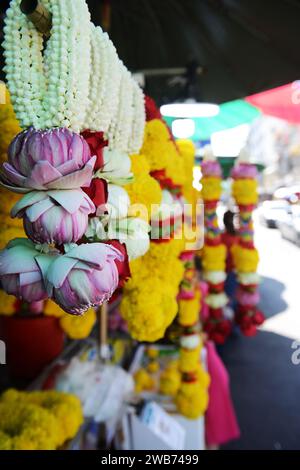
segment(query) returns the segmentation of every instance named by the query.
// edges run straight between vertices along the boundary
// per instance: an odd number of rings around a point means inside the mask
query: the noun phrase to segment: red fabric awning
[[[300,81],[296,81],[291,83],[263,92],[245,97],[246,101],[260,109],[262,113],[280,118],[288,121],[292,123],[300,124]]]

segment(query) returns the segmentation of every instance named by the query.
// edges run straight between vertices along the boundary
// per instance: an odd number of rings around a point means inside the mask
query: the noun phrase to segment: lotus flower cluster
[[[17,192],[24,193],[34,190],[75,189],[91,185],[90,184],[96,159],[96,156],[92,157],[89,146],[82,136],[64,128],[42,131],[31,128],[17,135],[10,145],[8,152],[8,163],[4,163],[1,177],[2,181],[8,188]]]
[[[50,266],[46,274],[46,284],[49,297],[53,298],[57,304],[61,306],[64,310],[70,313],[80,315],[88,308],[99,305],[110,298],[117,287],[119,281],[118,270],[115,261],[123,261],[123,257],[120,252],[113,246],[101,243],[95,243],[91,244],[83,244],[79,246],[75,245],[64,255],[57,258]]]
[[[3,289],[8,293],[16,296],[28,302],[39,301],[50,297],[59,304],[65,311],[79,316],[92,306],[97,306],[109,299],[118,285],[119,277],[116,262],[123,261],[123,256],[118,249],[110,245],[99,243],[76,245],[70,246],[66,254],[62,255],[56,250],[47,248],[48,253],[43,253],[45,246],[35,246],[33,242],[27,239],[15,239],[8,244],[5,250],[0,253],[0,277]]]
[[[19,134],[11,143],[8,154],[8,163],[4,163],[1,175],[2,184],[13,191],[21,193],[27,193],[12,210],[12,217],[23,217],[25,230],[27,234],[34,242],[63,244],[79,240],[86,230],[88,223],[88,215],[95,212],[95,207],[88,195],[84,193],[81,187],[88,187],[92,179],[96,156],[91,156],[90,148],[82,136],[63,128],[43,131],[31,128]]]
[[[16,239],[9,242],[5,250],[0,253],[0,275],[2,287],[8,294],[11,294],[28,302],[36,302],[48,298],[44,283],[41,265],[44,271],[55,258],[58,254],[55,249],[47,254],[44,254],[37,250],[33,242],[27,239]]]
[[[84,235],[88,224],[88,215],[94,212],[94,205],[86,193],[80,189],[74,190],[33,191],[25,195],[13,208],[11,213],[13,217],[23,218],[24,228],[27,235],[30,239],[37,243],[56,243],[60,245],[77,241]]]

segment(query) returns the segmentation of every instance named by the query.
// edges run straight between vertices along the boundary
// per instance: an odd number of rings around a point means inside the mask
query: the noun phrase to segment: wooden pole
[[[25,14],[29,20],[33,23],[36,29],[46,37],[44,38],[49,38],[52,26],[52,16],[50,12],[37,0],[22,0],[20,4],[20,8],[23,14]]]
[[[104,362],[106,362],[109,358],[108,334],[108,306],[107,302],[104,302],[100,307],[98,311],[99,333],[99,351],[100,359]]]

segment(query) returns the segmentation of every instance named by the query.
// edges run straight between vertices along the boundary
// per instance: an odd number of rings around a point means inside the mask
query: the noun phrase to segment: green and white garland
[[[52,14],[52,27],[51,34],[43,52],[43,39],[41,35],[21,11],[19,0],[12,0],[6,16],[5,29],[4,53],[6,58],[6,75],[15,111],[22,127],[26,128],[32,125],[38,129],[57,127],[66,127],[76,132],[82,130],[89,102],[88,95],[91,64],[90,43],[90,15],[86,2],[82,0],[44,0],[43,4]]]
[[[51,34],[44,49],[42,36],[20,10],[20,0],[12,0],[6,16],[5,29],[4,51],[6,62],[5,68],[8,85],[16,114],[22,128],[33,126],[37,129],[64,127],[77,132],[87,129],[94,131],[102,131],[110,141],[110,148],[129,153],[137,153],[142,145],[145,122],[144,94],[118,57],[115,47],[105,32],[99,27],[95,27],[90,20],[90,14],[85,0],[43,0],[42,2],[52,15],[52,27]]]

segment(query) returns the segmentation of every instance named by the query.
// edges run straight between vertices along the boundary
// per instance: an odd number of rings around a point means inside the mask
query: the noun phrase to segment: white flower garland
[[[97,112],[96,122],[91,130],[101,131],[107,134],[111,124],[116,118],[119,101],[119,93],[121,81],[121,72],[120,61],[114,46],[107,34],[103,34],[103,50],[104,52],[103,57],[106,62],[107,60],[107,74],[104,70],[104,75],[101,79],[103,84],[101,94],[97,96]],[[99,30],[97,27],[97,33],[99,36]]]
[[[145,102],[144,94],[142,90],[135,80],[133,80],[133,108],[134,106],[133,115],[133,119],[132,124],[131,135],[128,146],[128,152],[131,154],[138,154],[143,144],[145,125],[146,121]]]
[[[118,101],[118,108],[113,120],[112,121],[108,130],[109,148],[123,152],[127,152],[131,129],[133,113],[132,100],[133,102],[133,91],[131,75],[124,65],[120,61],[121,75],[121,80]]]
[[[4,51],[6,62],[5,68],[9,89],[16,114],[22,127],[28,127],[32,125],[36,128],[67,127],[77,132],[82,130],[89,102],[88,97],[90,69],[90,15],[86,2],[82,0],[44,0],[43,4],[52,14],[52,31],[43,55],[43,37],[20,10],[20,0],[12,0],[6,16],[4,32],[5,32]]]
[[[89,89],[89,107],[86,118],[85,127],[92,131],[106,131],[104,123],[106,120],[104,105],[104,101],[105,93],[110,75],[110,67],[108,49],[108,45],[109,39],[107,34],[103,32],[100,27],[96,27],[91,23],[90,27],[91,29],[91,71]]]

